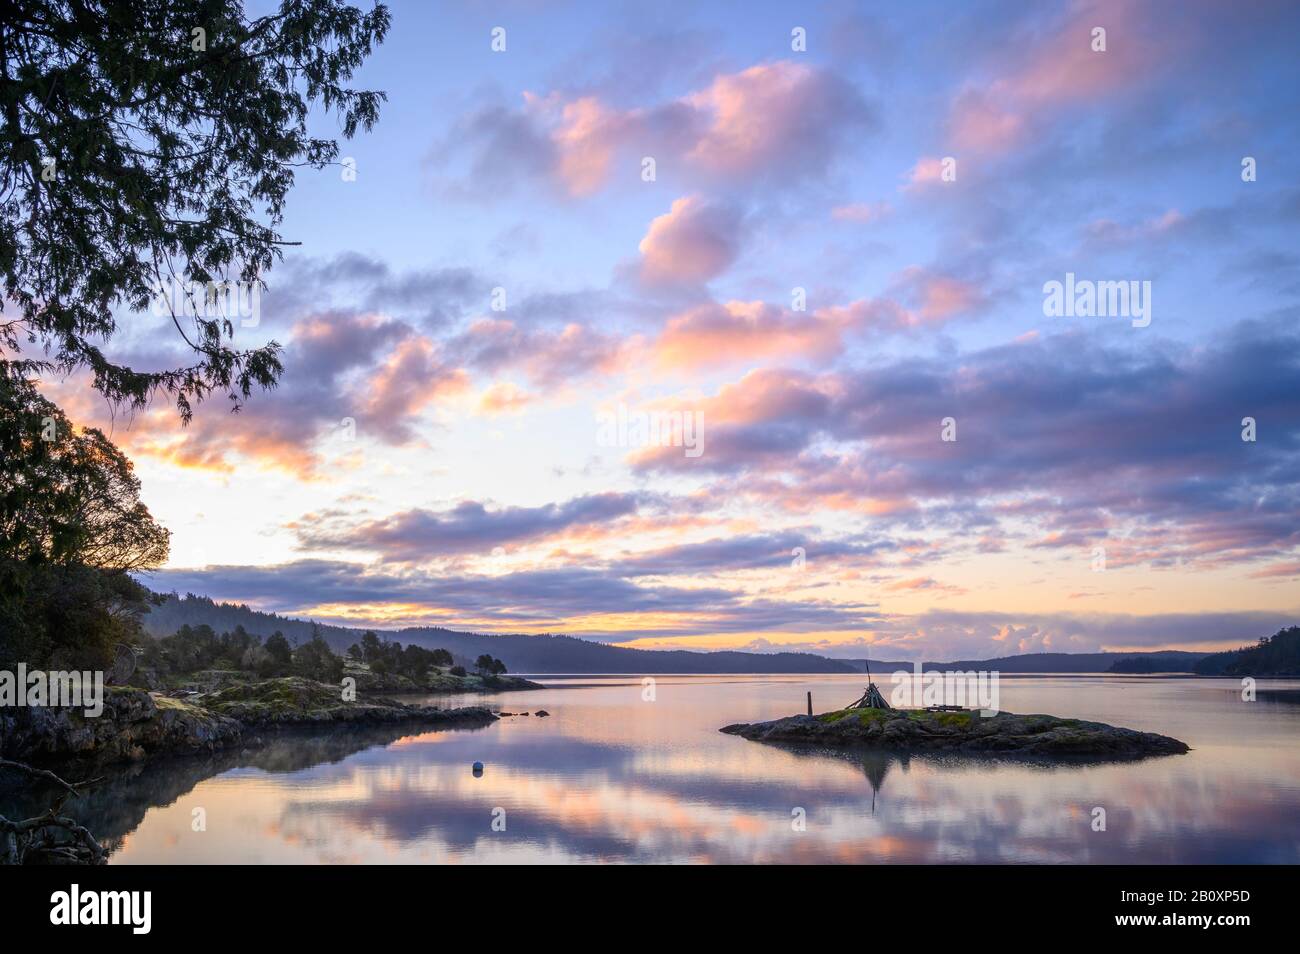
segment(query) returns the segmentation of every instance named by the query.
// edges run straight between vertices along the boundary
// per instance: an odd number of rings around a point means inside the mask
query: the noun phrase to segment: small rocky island
[[[986,718],[974,711],[939,711],[906,709],[851,708],[815,715],[798,715],[766,722],[728,725],[719,731],[756,741],[783,743],[810,743],[832,747],[860,747],[903,752],[948,752],[968,754],[1017,754],[1054,757],[1085,757],[1119,759],[1186,753],[1190,748],[1183,742],[1166,736],[1098,723],[1039,714],[1023,715],[1004,712]]]

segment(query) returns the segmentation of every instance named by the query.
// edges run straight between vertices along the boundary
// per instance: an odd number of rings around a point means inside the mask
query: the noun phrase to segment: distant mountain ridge
[[[1143,671],[1152,673],[1193,672],[1197,663],[1210,654],[1198,652],[1162,650],[1146,652],[1049,653],[1031,653],[980,660],[964,660],[945,662],[927,661],[922,664],[925,670],[949,671],[994,670],[1005,673],[1106,673],[1119,661],[1140,660],[1147,666]],[[913,670],[914,663],[869,660],[873,675],[890,673],[898,669]],[[849,660],[860,671],[866,669],[866,660]]]
[[[847,662],[808,653],[701,652],[678,650],[643,650],[614,646],[562,635],[484,634],[461,632],[438,627],[421,627],[396,630],[373,630],[383,637],[432,649],[445,648],[459,661],[474,660],[484,652],[504,661],[512,673],[850,673],[856,670]],[[155,636],[173,634],[181,625],[208,625],[220,633],[241,625],[248,632],[265,637],[278,630],[292,641],[305,641],[311,634],[314,623],[256,611],[244,605],[219,603],[189,593],[184,598],[169,597],[141,620],[146,631]],[[367,630],[321,624],[318,629],[334,650],[343,652]]]
[[[432,649],[445,648],[460,662],[470,662],[485,652],[501,660],[515,673],[655,673],[659,674],[716,673],[866,673],[867,659],[835,659],[809,653],[758,653],[735,651],[644,650],[615,646],[563,635],[479,634],[434,627],[416,627],[396,630],[374,630],[383,637]],[[357,642],[366,629],[321,624],[254,610],[243,604],[220,603],[191,593],[181,598],[173,593],[141,620],[146,631],[155,636],[169,635],[184,625],[208,625],[220,633],[241,626],[248,632],[265,637],[278,630],[293,642],[307,641],[316,625],[331,647],[340,652]],[[1192,672],[1207,653],[1176,651],[1149,652],[1035,653],[980,660],[922,663],[925,670],[995,670],[1005,673],[1104,673],[1121,660],[1143,660],[1145,672]],[[913,670],[913,661],[869,660],[872,676],[883,677],[899,669]]]

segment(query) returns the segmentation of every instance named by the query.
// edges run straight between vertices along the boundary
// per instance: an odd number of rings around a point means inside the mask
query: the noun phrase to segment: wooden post
[[[813,713],[812,708],[812,696],[811,691],[808,691],[807,696],[807,713],[810,717]]]

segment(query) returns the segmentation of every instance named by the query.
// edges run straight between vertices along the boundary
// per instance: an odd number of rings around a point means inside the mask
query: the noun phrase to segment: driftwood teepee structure
[[[888,710],[893,708],[882,696],[876,685],[872,682],[857,701],[847,708],[852,709],[877,709]]]
[[[851,709],[876,709],[889,710],[893,708],[883,697],[875,683],[872,681],[868,662],[867,669],[869,684],[861,697],[854,703],[847,708]]]

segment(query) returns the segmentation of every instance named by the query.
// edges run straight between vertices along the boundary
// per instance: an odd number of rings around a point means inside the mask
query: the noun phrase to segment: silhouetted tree
[[[161,565],[168,555],[169,534],[155,520],[139,498],[140,484],[129,461],[99,429],[76,429],[59,408],[40,394],[33,385],[0,361],[0,449],[4,478],[0,488],[0,559],[40,564],[83,565],[107,571],[133,571]]]
[[[507,673],[507,669],[504,663],[500,660],[493,657],[489,654],[482,654],[476,659],[475,664],[476,671],[484,675],[499,675]]]
[[[338,116],[344,138],[374,126],[384,94],[346,85],[389,28],[389,13],[381,3],[366,12],[338,0],[284,0],[276,11],[250,18],[239,0],[13,0],[0,6],[0,271],[13,316],[0,323],[0,349],[14,353],[31,344],[50,358],[17,366],[24,376],[51,365],[61,371],[89,370],[95,387],[113,402],[141,408],[159,390],[172,396],[183,420],[189,421],[193,402],[221,390],[237,405],[256,387],[272,387],[281,372],[278,343],[236,351],[230,317],[202,312],[171,320],[195,358],[184,367],[145,371],[111,361],[99,347],[118,330],[114,310],[122,305],[141,312],[173,278],[203,286],[228,280],[255,284],[280,256],[282,210],[297,167],[321,168],[337,159],[338,142],[308,134],[308,116],[315,107]]]
[[[97,429],[75,430],[64,414],[11,366],[0,361],[0,633],[0,661],[19,661],[62,668],[104,667],[112,657],[114,644],[133,640],[138,632],[138,616],[147,606],[151,594],[127,573],[160,565],[167,557],[169,536],[139,499],[140,485],[129,460]]]
[[[363,660],[368,664],[372,664],[382,658],[384,653],[383,643],[373,631],[366,631],[361,638],[360,645]]]
[[[284,635],[278,630],[267,638],[264,646],[274,665],[282,670],[287,670],[292,661],[292,648]]]
[[[334,654],[318,628],[314,627],[312,637],[305,643],[294,650],[293,657],[293,666],[295,673],[321,682],[336,683],[343,677],[343,659]]]

